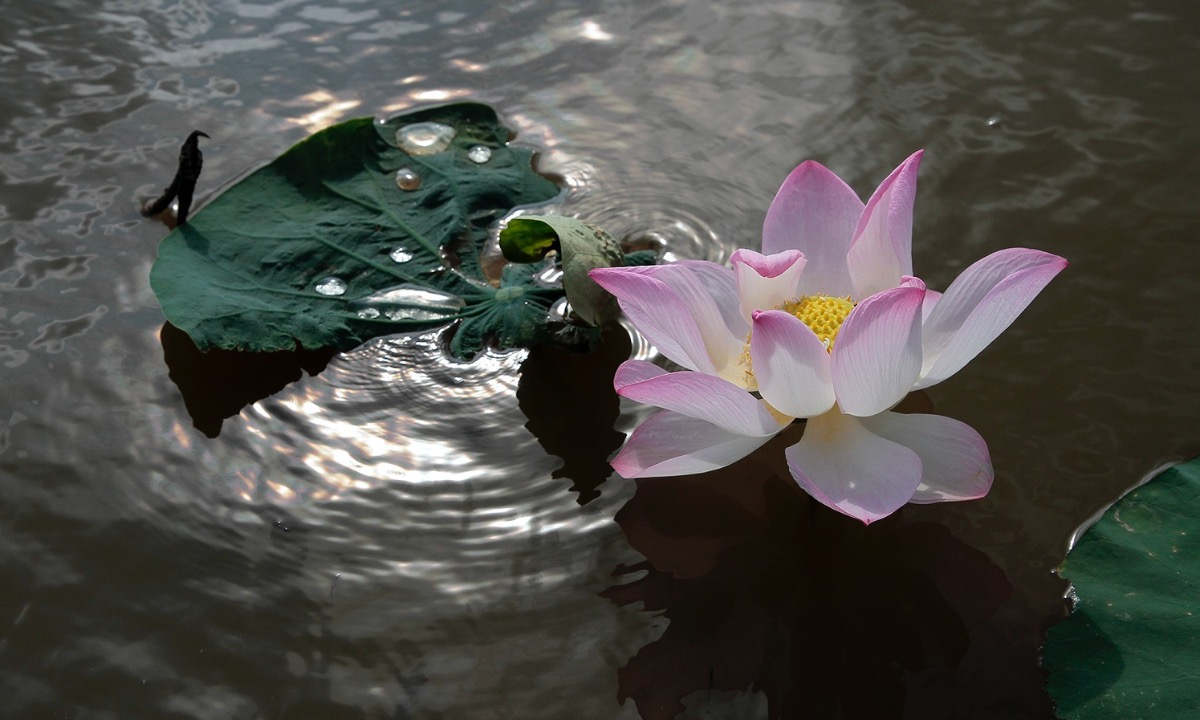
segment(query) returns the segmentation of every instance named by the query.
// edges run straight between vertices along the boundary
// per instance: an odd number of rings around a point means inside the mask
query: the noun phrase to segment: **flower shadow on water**
[[[617,569],[618,576],[641,575],[601,593],[620,606],[639,602],[647,612],[661,613],[670,623],[660,638],[642,648],[619,672],[620,702],[632,697],[645,720],[665,720],[705,700],[689,696],[699,691],[713,692],[755,690],[766,695],[769,718],[892,718],[904,715],[907,672],[956,667],[969,646],[969,630],[990,618],[1013,591],[1006,575],[983,553],[956,540],[942,524],[905,521],[902,514],[868,526],[828,510],[811,499],[791,480],[778,444],[796,442],[797,424],[741,463],[702,475],[638,480],[636,493],[616,517],[630,543],[647,561]]]

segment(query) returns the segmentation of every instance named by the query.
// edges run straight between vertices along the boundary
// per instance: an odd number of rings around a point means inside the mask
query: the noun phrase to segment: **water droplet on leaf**
[[[481,145],[477,145],[470,148],[468,152],[468,158],[475,163],[482,164],[487,162],[490,158],[492,154],[492,149],[486,146]]]
[[[373,319],[378,318],[381,314],[379,310],[373,307],[364,307],[357,310],[357,317],[365,319]]]
[[[347,284],[339,278],[335,277],[327,277],[317,283],[314,288],[317,293],[329,296],[339,296],[344,294],[347,290]]]
[[[399,147],[407,153],[416,156],[432,155],[446,150],[449,146],[456,134],[455,128],[435,122],[423,122],[403,126],[396,131],[396,141]]]
[[[560,264],[548,263],[546,267],[534,276],[534,282],[540,285],[552,287],[561,287],[563,282],[564,273]]]
[[[547,319],[550,322],[565,322],[569,317],[571,310],[570,306],[565,297],[555,301],[548,310]]]
[[[403,246],[398,246],[392,250],[389,256],[391,260],[397,263],[405,263],[411,261],[414,257],[412,253],[408,252]]]
[[[411,284],[404,284],[385,289],[354,301],[350,304],[351,309],[356,310],[360,317],[367,317],[362,313],[375,311],[375,318],[381,314],[392,320],[435,320],[454,317],[465,305],[465,300],[459,296]]]
[[[419,188],[421,184],[421,178],[417,173],[408,168],[402,168],[396,171],[395,179],[396,185],[402,190],[409,191],[413,191]]]

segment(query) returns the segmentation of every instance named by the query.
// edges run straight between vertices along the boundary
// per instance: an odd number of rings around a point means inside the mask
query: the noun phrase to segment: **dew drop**
[[[379,317],[381,313],[377,308],[367,306],[369,307],[363,307],[357,310],[357,317],[365,319],[374,319]]]
[[[329,296],[339,296],[344,294],[347,290],[347,284],[339,278],[335,277],[327,277],[318,282],[313,289],[318,293]]]
[[[412,253],[408,252],[403,246],[398,246],[392,250],[389,256],[391,260],[397,263],[405,263],[411,261],[414,257]]]
[[[417,190],[421,184],[421,178],[417,173],[408,168],[400,168],[395,175],[395,180],[396,184],[401,190],[410,191]]]
[[[561,265],[554,263],[547,263],[546,267],[534,276],[534,281],[539,285],[554,287],[561,287],[563,281],[564,273]]]
[[[568,318],[571,312],[571,308],[565,297],[563,297],[554,302],[549,309],[547,315],[548,322],[565,322]]]
[[[396,141],[399,147],[407,153],[416,156],[432,155],[446,150],[456,135],[455,129],[449,126],[434,122],[423,122],[403,126],[396,131]]]
[[[482,164],[488,162],[492,155],[492,149],[483,145],[477,145],[470,148],[467,155],[470,160],[478,164]]]
[[[462,297],[412,284],[404,284],[388,288],[351,302],[350,308],[358,312],[360,317],[368,317],[362,313],[376,313],[370,317],[384,316],[392,320],[435,320],[454,317],[466,304]]]

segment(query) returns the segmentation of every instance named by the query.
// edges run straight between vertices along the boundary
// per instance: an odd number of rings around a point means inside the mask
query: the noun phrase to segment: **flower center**
[[[782,310],[799,319],[813,331],[825,346],[827,352],[831,352],[841,325],[856,304],[849,298],[819,295],[805,296],[784,303],[776,309]],[[757,381],[754,375],[750,353],[750,337],[748,334],[742,354],[738,359],[737,367],[745,373],[742,383],[747,389],[753,391],[757,391]]]
[[[785,303],[779,308],[799,319],[813,330],[829,351],[831,351],[840,327],[855,305],[848,297],[835,297],[820,295],[806,296]]]

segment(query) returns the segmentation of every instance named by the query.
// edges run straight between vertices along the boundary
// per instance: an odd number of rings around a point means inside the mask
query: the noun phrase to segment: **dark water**
[[[1200,364],[1193,309],[1200,304],[1198,125],[1200,9],[1186,1],[549,3],[10,1],[0,41],[0,718],[667,718],[830,717],[1050,718],[1037,657],[1043,629],[1061,617],[1063,583],[1051,575],[1075,526],[1163,461],[1200,452],[1195,410]],[[755,245],[769,198],[794,164],[815,157],[865,194],[914,148],[928,147],[916,212],[915,269],[940,289],[973,259],[1015,244],[1060,253],[1073,263],[989,351],[920,401],[976,427],[991,445],[997,484],[983,502],[911,508],[866,529],[811,502],[787,481],[779,439],[747,461],[708,476],[633,482],[610,476],[603,460],[641,416],[610,393],[611,370],[632,351],[620,331],[594,356],[514,352],[460,365],[437,358],[435,336],[385,338],[343,356],[263,359],[199,358],[163,319],[146,279],[164,226],[138,217],[137,206],[169,182],[180,140],[196,127],[210,134],[198,200],[327,123],[461,97],[493,103],[572,189],[562,208],[628,237],[660,237],[678,257],[726,258],[734,246]]]

